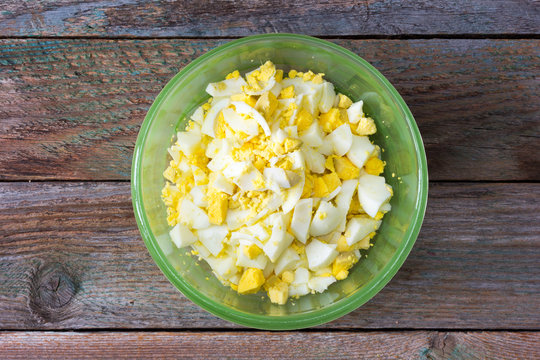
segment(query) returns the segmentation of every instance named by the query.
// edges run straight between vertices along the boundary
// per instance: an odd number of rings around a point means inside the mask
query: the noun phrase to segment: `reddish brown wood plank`
[[[540,340],[540,334],[533,332],[448,332],[409,331],[405,332],[332,332],[328,333],[316,332],[228,332],[216,333],[126,332],[96,332],[84,333],[52,332],[8,332],[0,334],[0,356],[4,358],[23,359],[61,358],[66,359],[93,359],[104,356],[117,359],[150,358],[162,358],[224,359],[252,359],[256,358],[275,359],[373,359],[377,358],[420,359],[537,359],[540,355],[538,344]]]
[[[129,178],[132,151],[139,127],[151,102],[170,77],[190,61],[225,40],[0,40],[0,179],[22,180],[29,179],[121,180]],[[382,71],[404,96],[418,122],[426,145],[431,180],[540,180],[539,152],[540,83],[538,72],[540,40],[441,40],[399,41],[379,40],[334,40],[361,55]]]
[[[539,32],[539,10],[533,1],[503,0],[496,1],[482,0],[450,2],[437,0],[427,2],[417,0],[404,2],[396,0],[386,1],[380,0],[354,1],[338,0],[329,2],[291,1],[258,1],[238,2],[212,1],[199,2],[187,1],[149,1],[137,0],[111,1],[38,0],[30,3],[1,0],[0,31],[5,36],[145,36],[153,37],[166,36],[242,36],[268,32],[289,32],[319,35],[375,35],[433,34],[523,34]]]
[[[165,278],[151,259],[137,231],[131,207],[128,183],[21,183],[0,183],[0,325],[0,329],[143,328],[201,328],[236,327],[206,313],[181,295]],[[420,236],[407,261],[392,281],[376,296],[361,308],[340,319],[328,324],[324,328],[360,329],[395,328],[514,329],[537,329],[540,322],[540,271],[538,263],[540,252],[540,184],[497,184],[444,183],[431,185],[426,218]]]

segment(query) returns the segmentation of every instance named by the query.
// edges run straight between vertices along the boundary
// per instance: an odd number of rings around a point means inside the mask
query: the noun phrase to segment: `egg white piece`
[[[339,224],[343,216],[342,212],[338,208],[334,207],[331,203],[325,201],[321,201],[317,210],[313,217],[310,228],[310,234],[313,236],[318,236],[327,234],[333,231]]]
[[[379,227],[382,221],[378,220],[370,219],[369,218],[357,216],[350,219],[347,225],[345,233],[345,237],[348,245],[350,246],[358,242],[367,236],[372,232],[376,231]]]
[[[188,227],[180,223],[178,223],[170,230],[169,234],[176,247],[181,248],[191,245],[197,241],[197,239],[194,234],[190,231]]]
[[[337,196],[335,201],[337,206],[342,212],[343,214],[347,214],[349,210],[352,199],[358,185],[358,180],[354,179],[349,180],[344,180],[341,185],[341,191]]]
[[[305,160],[306,165],[311,172],[322,174],[325,170],[325,163],[326,159],[325,159],[324,155],[308,146],[302,144],[301,150]]]
[[[336,278],[333,276],[317,276],[311,278],[308,283],[308,287],[312,290],[319,293],[324,292],[332,283],[336,282]]]
[[[352,135],[352,143],[350,148],[346,155],[349,160],[356,166],[361,169],[364,165],[367,160],[373,152],[375,150],[375,146],[370,142],[368,137],[364,136],[360,136]]]
[[[294,239],[295,238],[286,231],[285,219],[284,215],[280,213],[275,218],[272,230],[271,236],[264,245],[263,250],[268,257],[272,262],[276,262],[276,261],[285,249],[291,244]]]
[[[275,142],[275,143],[282,144],[287,137],[287,133],[282,129],[278,127],[275,131],[272,132],[271,140]]]
[[[380,211],[387,212],[391,210],[391,206],[388,202],[384,202],[386,203],[382,204],[379,210]],[[386,185],[389,186],[391,185]]]
[[[296,252],[296,251],[291,248],[287,248],[282,254],[277,261],[274,270],[275,274],[279,276],[283,272],[287,270],[291,270],[295,268],[295,266],[298,262],[300,260],[300,256]]]
[[[221,226],[213,225],[205,229],[202,229],[197,232],[199,239],[206,248],[210,251],[212,255],[216,256],[220,253],[223,248],[223,244],[222,242],[228,234],[228,230],[226,226]]]
[[[354,103],[347,109],[347,113],[348,117],[350,123],[355,124],[359,122],[361,118],[365,116],[363,112],[363,101],[359,101]]]
[[[196,251],[199,257],[206,258],[212,255],[210,253],[199,240],[191,245],[191,248],[195,251]]]
[[[302,106],[314,116],[318,116],[319,112],[319,104],[322,97],[322,84],[315,84],[311,83],[312,87],[309,94],[304,94],[302,101]]]
[[[202,107],[203,106],[199,106],[194,112],[191,116],[190,119],[199,124],[200,125],[204,124],[203,123],[204,117],[204,111]]]
[[[205,211],[198,207],[189,200],[184,198],[179,205],[179,212],[182,216],[181,215],[181,220],[185,225],[190,226],[194,229],[202,229],[207,228],[210,224],[209,219]]]
[[[255,136],[259,134],[259,126],[257,122],[253,119],[249,118],[245,118],[232,109],[231,108],[227,108],[222,110],[223,116],[227,124],[236,132],[242,132],[246,134],[251,136]]]
[[[191,189],[190,194],[192,198],[194,204],[199,207],[204,208],[208,206],[208,203],[206,198],[207,186],[205,185],[198,185],[200,186],[195,186]]]
[[[310,278],[310,274],[309,270],[303,267],[300,267],[295,270],[294,275],[294,279],[291,284],[296,285],[306,284],[308,283]]]
[[[302,171],[298,173],[290,171],[287,171],[287,175],[291,184],[295,184],[291,188],[286,191],[284,198],[285,198],[282,205],[282,209],[285,214],[287,214],[294,209],[300,199],[303,192],[305,181],[305,173],[306,172]],[[296,177],[293,180],[293,174]]]
[[[299,139],[298,130],[296,125],[291,125],[293,126],[288,126],[284,128],[285,133],[289,136],[287,137]]]
[[[258,178],[263,179],[261,174],[255,167],[250,167],[247,172],[243,174],[236,179],[235,184],[243,191],[247,191],[260,190],[259,186],[255,182]]]
[[[187,160],[187,158],[183,157],[178,164],[178,168],[180,172],[184,173],[188,173],[192,171],[189,163]]]
[[[271,131],[266,120],[257,110],[245,103],[241,102],[233,101],[231,104],[236,108],[236,112],[247,115],[254,119],[262,128],[266,136],[271,136]]]
[[[322,85],[321,95],[321,99],[318,105],[319,110],[321,113],[325,113],[329,111],[332,107],[336,97],[333,84],[325,81]]]
[[[243,245],[238,247],[237,252],[237,257],[236,266],[239,266],[247,268],[255,268],[259,269],[264,270],[267,264],[268,260],[264,253],[259,254],[255,259],[251,259],[245,254],[244,249],[246,246]]]
[[[319,236],[318,239],[326,243],[334,244],[338,244],[337,243],[342,234],[342,231],[339,231],[339,229],[337,227],[336,230],[325,235]],[[346,222],[346,218],[344,218],[345,220]]]
[[[221,191],[230,195],[232,195],[234,190],[234,184],[231,182],[224,176],[220,173],[218,173],[212,183],[213,187],[220,191]]]
[[[327,137],[332,144],[333,151],[336,155],[341,156],[345,155],[350,149],[352,145],[353,139],[353,135],[350,128],[349,124],[343,124],[330,133]]]
[[[229,163],[228,163],[222,171],[223,176],[224,176],[228,179],[233,181],[240,177],[242,175],[246,173],[249,165],[250,165],[250,163],[243,161],[233,161]]]
[[[327,196],[321,199],[327,202],[335,198],[341,191],[342,187],[340,186],[339,186]]]
[[[180,147],[176,145],[173,145],[167,149],[169,154],[170,154],[174,162],[178,163],[180,159],[180,151],[181,151]]]
[[[193,174],[195,184],[198,185],[200,185],[206,182],[207,178],[207,176],[203,170],[198,167],[194,165],[191,165],[191,170]]]
[[[297,240],[305,244],[308,237],[309,228],[311,223],[311,215],[312,211],[313,199],[312,198],[308,198],[299,200],[295,206],[291,222],[290,228],[293,234]]]
[[[219,82],[213,83],[209,83],[206,89],[206,92],[213,97],[221,97],[234,95],[242,92],[242,87],[247,85],[246,81],[240,76],[240,77],[228,79]]]
[[[255,243],[261,248],[263,247],[262,243],[267,241],[266,240],[270,238],[270,231],[266,228],[260,223],[255,224],[244,228],[245,232],[246,232],[254,237],[259,243]]]
[[[222,110],[230,105],[230,99],[223,99],[219,101],[213,101],[211,107],[207,113],[201,128],[201,132],[215,139],[215,125],[216,119],[219,114]]]
[[[229,256],[220,258],[218,258],[211,256],[209,256],[205,259],[214,272],[218,277],[226,280],[231,278],[237,274],[238,272],[237,268],[235,264],[237,260],[233,256]]]
[[[205,154],[207,157],[212,159],[219,156],[224,156],[229,154],[232,150],[232,146],[231,142],[227,139],[213,139],[208,145],[205,150]]]
[[[309,83],[304,82],[301,78],[284,78],[281,83],[283,88],[284,88],[288,87],[292,85],[294,87],[294,91],[296,95],[296,96],[303,95],[311,95],[316,92],[315,91],[312,86],[311,87]]]
[[[358,196],[360,204],[366,213],[373,218],[377,213],[383,204],[390,199],[391,195],[390,186],[385,183],[384,177],[367,174],[360,176],[358,187]]]
[[[269,90],[274,96],[278,97],[282,89],[282,87],[281,83],[276,82],[273,87]]]
[[[276,167],[272,167],[274,168],[265,168],[263,173],[265,178],[270,182],[275,184],[280,188],[282,188],[287,189],[291,187],[291,184],[288,177],[286,172],[284,169]]]
[[[246,218],[250,215],[251,211],[252,210],[246,209],[245,210],[239,209],[229,209],[227,212],[226,219],[226,223],[230,230],[235,230],[241,227],[246,222]]]
[[[177,145],[180,150],[187,156],[193,155],[194,150],[198,148],[201,141],[201,135],[200,131],[193,130],[188,132],[184,131],[177,133]]]
[[[308,261],[309,267],[312,271],[330,265],[334,260],[337,257],[338,253],[336,250],[337,244],[326,244],[316,239],[314,239],[306,246],[305,250]]]
[[[296,285],[290,284],[288,288],[288,293],[289,297],[299,296],[303,296],[308,294],[311,292],[310,291],[307,284],[300,284]]]
[[[316,148],[323,144],[323,140],[325,136],[323,131],[316,120],[309,127],[300,134],[300,138],[303,142],[305,144],[311,147]]]
[[[328,134],[327,136],[325,136],[322,142],[321,146],[318,147],[317,151],[323,155],[326,156],[332,155],[334,152],[334,143],[332,139]]]

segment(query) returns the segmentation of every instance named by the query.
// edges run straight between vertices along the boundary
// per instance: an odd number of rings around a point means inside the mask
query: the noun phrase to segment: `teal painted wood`
[[[228,40],[187,40],[177,39],[145,40],[27,39],[23,40],[0,40],[0,180],[54,179],[85,180],[129,180],[133,146],[141,123],[148,108],[159,91],[174,74],[195,58]],[[419,125],[426,147],[431,180],[540,180],[538,125],[540,114],[540,84],[538,78],[540,40],[342,40],[333,40],[372,62],[393,83],[409,105]]]
[[[139,235],[133,216],[129,183],[101,182],[17,182],[0,184],[0,329],[20,329],[135,328],[139,329],[232,328],[238,326],[216,318],[202,310],[185,298],[168,282],[150,257]],[[397,274],[381,292],[361,308],[340,319],[325,325],[321,329],[522,329],[537,329],[540,322],[540,270],[538,264],[540,253],[540,184],[518,183],[437,183],[431,185],[426,217],[419,237],[407,261]]]
[[[252,332],[241,331],[216,333],[202,332],[93,332],[89,333],[67,332],[6,332],[0,336],[0,355],[12,359],[37,359],[50,358],[75,359],[94,359],[104,355],[103,350],[107,349],[106,356],[116,359],[151,358],[177,358],[180,353],[182,358],[211,359],[233,358],[238,359],[270,358],[275,359],[395,359],[496,359],[539,359],[540,351],[537,345],[540,340],[540,334],[533,332],[448,332],[422,331],[382,332],[354,332],[350,331],[338,332]]]
[[[351,1],[341,0],[317,3],[305,0],[293,1],[246,1],[242,2],[206,1],[153,1],[135,0],[65,1],[41,0],[32,2],[1,0],[0,5],[0,33],[4,36],[131,36],[160,37],[242,36],[270,32],[290,32],[323,36],[361,35],[454,34],[534,34],[540,31],[540,10],[534,1],[505,0],[443,1],[413,1],[383,0]]]

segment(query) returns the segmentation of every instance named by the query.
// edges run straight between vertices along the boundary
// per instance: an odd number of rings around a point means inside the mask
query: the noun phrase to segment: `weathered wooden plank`
[[[331,36],[344,35],[458,34],[530,34],[539,32],[539,10],[533,1],[503,0],[497,1],[482,0],[449,2],[439,0],[427,2],[418,0],[404,2],[396,0],[389,1],[373,0],[358,2],[341,0],[316,3],[304,0],[292,2],[280,1],[261,1],[235,2],[213,1],[198,2],[188,1],[148,1],[138,0],[110,1],[39,0],[31,3],[2,0],[0,4],[0,32],[5,36],[145,36],[153,37],[166,36],[194,37],[205,36],[242,36],[268,32],[289,32]]]
[[[420,359],[537,359],[540,355],[538,344],[540,340],[540,334],[535,332],[451,332],[407,331],[405,332],[260,332],[223,332],[219,333],[193,332],[92,332],[88,333],[66,332],[8,332],[0,334],[0,357],[12,359],[33,359],[52,358],[75,359],[93,359],[104,356],[117,359],[178,357],[200,359],[252,359],[256,358],[275,359],[373,359],[377,358]]]
[[[0,179],[71,179],[120,180],[129,178],[132,150],[139,127],[151,102],[170,77],[190,61],[225,40],[0,40]],[[432,180],[540,180],[539,152],[540,82],[538,78],[540,40],[437,40],[399,41],[377,40],[333,40],[369,60],[394,83],[412,109],[423,135],[427,151],[430,175]]]
[[[132,212],[128,183],[21,183],[0,183],[0,325],[0,329],[144,328],[199,328],[236,327],[210,315],[187,300],[166,280],[150,257],[137,231]],[[426,219],[419,238],[404,266],[382,292],[361,308],[323,327],[328,328],[382,328],[537,329],[540,322],[540,270],[538,262],[540,251],[540,184],[500,184],[440,183],[431,185]]]

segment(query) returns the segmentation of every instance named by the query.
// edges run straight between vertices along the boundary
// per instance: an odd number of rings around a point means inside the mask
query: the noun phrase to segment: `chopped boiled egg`
[[[321,201],[318,208],[313,217],[310,228],[310,234],[313,236],[319,236],[327,234],[333,231],[339,224],[342,219],[343,215],[341,211],[329,202],[325,201]]]
[[[315,270],[328,266],[332,263],[339,253],[335,250],[337,246],[336,244],[326,244],[314,238],[306,247],[306,255],[308,260],[309,268]]]
[[[380,175],[384,170],[385,163],[381,158],[381,149],[371,143],[368,137],[377,131],[375,121],[364,113],[363,101],[353,102],[350,98],[336,91],[333,84],[325,80],[323,73],[290,71],[287,77],[269,60],[259,67],[243,75],[237,70],[207,86],[207,93],[213,97],[193,112],[184,131],[179,132],[168,150],[170,161],[163,175],[166,181],[160,195],[167,208],[166,219],[171,228],[169,236],[177,248],[192,247],[191,254],[207,262],[218,280],[240,294],[252,294],[264,290],[273,304],[285,304],[288,298],[323,292],[333,283],[347,278],[351,269],[360,258],[359,249],[368,249],[385,213],[391,210],[392,189]]]
[[[384,177],[366,174],[359,178],[358,193],[358,197],[361,205],[365,212],[373,218],[376,216],[381,206],[387,202],[392,195],[392,189],[385,181]]]
[[[190,245],[196,242],[198,240],[189,229],[188,227],[180,223],[178,223],[171,229],[169,233],[171,238],[174,243],[178,248],[182,248]]]
[[[306,243],[311,222],[312,209],[313,203],[312,197],[307,199],[302,199],[298,201],[295,207],[292,218],[290,227],[291,231],[297,240],[305,244]]]
[[[375,149],[374,145],[370,142],[368,138],[364,136],[359,136],[353,135],[352,143],[350,148],[346,155],[351,162],[358,168],[362,168],[367,160],[371,155]]]

